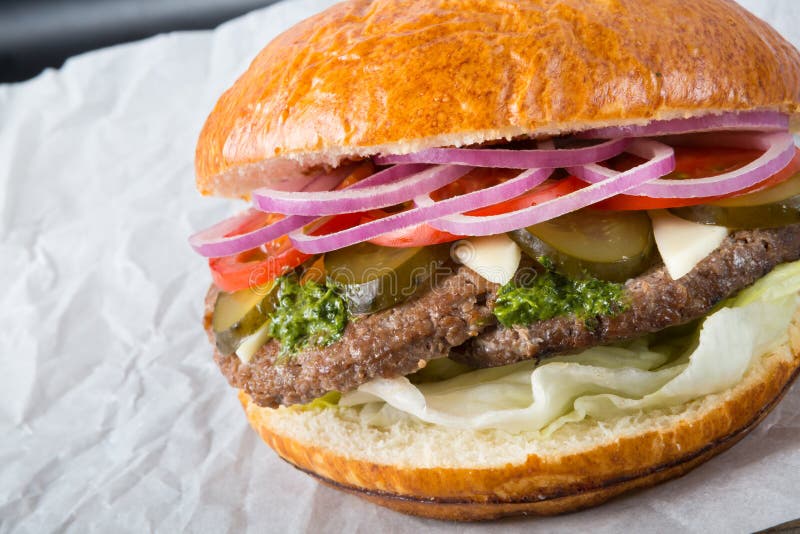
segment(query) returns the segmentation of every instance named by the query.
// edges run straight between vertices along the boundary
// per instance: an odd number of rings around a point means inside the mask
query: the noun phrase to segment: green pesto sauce
[[[627,306],[623,298],[623,285],[592,278],[574,280],[549,270],[539,274],[528,284],[523,287],[518,286],[512,281],[500,287],[493,312],[501,324],[508,327],[514,325],[526,325],[558,316],[571,314],[592,322],[597,315],[614,315],[625,310]]]
[[[311,280],[301,285],[294,274],[281,277],[278,295],[278,305],[270,317],[269,335],[281,342],[282,355],[287,355],[309,346],[326,346],[339,339],[347,323],[347,309],[344,300],[332,289]]]

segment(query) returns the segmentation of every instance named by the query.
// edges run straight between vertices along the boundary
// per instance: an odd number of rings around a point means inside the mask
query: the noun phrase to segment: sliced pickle
[[[643,212],[618,212],[583,209],[536,225],[511,232],[509,236],[534,260],[545,256],[552,263],[555,270],[571,278],[584,278],[591,276],[608,281],[622,282],[641,273],[649,267],[655,254],[655,248],[650,218]]]
[[[415,294],[420,284],[431,278],[449,258],[449,244],[424,247],[404,248],[384,247],[364,242],[325,254],[325,271],[329,279],[339,290],[347,302],[349,313],[355,315],[373,313],[388,308],[405,300]]]
[[[324,261],[324,256],[320,255],[307,261],[305,264],[301,265],[301,269],[300,284],[302,285],[309,281],[313,281],[319,283],[324,283],[326,279]]]
[[[800,223],[800,195],[768,204],[737,207],[730,207],[715,205],[701,205],[670,209],[671,213],[682,218],[696,223],[722,226],[733,229],[773,228]]]
[[[261,290],[246,289],[232,293],[220,293],[217,298],[212,319],[212,327],[215,333],[217,347],[221,353],[226,355],[234,353],[244,339],[257,331],[267,320],[269,315],[275,308],[277,304],[277,296],[279,284],[274,281]]]

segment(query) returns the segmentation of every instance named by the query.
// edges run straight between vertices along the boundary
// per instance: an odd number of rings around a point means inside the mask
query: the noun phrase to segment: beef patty
[[[270,407],[308,402],[330,391],[348,391],[374,378],[403,376],[422,368],[429,360],[447,356],[451,348],[462,344],[495,320],[486,303],[487,296],[496,292],[498,286],[489,282],[465,267],[460,267],[435,287],[404,303],[387,310],[350,321],[339,340],[328,346],[304,350],[279,362],[280,344],[272,339],[254,355],[249,364],[243,364],[235,354],[225,356],[216,351],[215,360],[232,386],[245,390],[258,405]],[[210,339],[214,343],[214,334],[210,324],[217,291],[213,286],[207,295],[205,327]]]
[[[226,356],[215,351],[215,360],[231,385],[245,390],[258,405],[269,407],[308,402],[330,391],[349,391],[374,378],[403,376],[422,368],[428,360],[447,356],[475,367],[488,367],[571,352],[597,345],[630,339],[703,316],[719,302],[751,284],[779,264],[800,258],[800,224],[783,228],[739,231],[726,238],[721,246],[678,281],[671,280],[663,265],[627,282],[625,292],[629,306],[626,311],[611,317],[601,316],[590,322],[570,316],[559,317],[522,327],[507,328],[496,325],[491,306],[498,287],[465,267],[460,267],[437,286],[402,304],[381,312],[350,321],[340,340],[326,347],[304,350],[279,363],[280,347],[275,339],[264,345],[246,365],[235,354]],[[218,291],[212,286],[206,298],[205,326],[210,339],[215,342],[210,319]]]

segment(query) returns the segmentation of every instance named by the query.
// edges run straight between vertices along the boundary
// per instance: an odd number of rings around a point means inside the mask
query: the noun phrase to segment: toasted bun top
[[[551,135],[592,128],[739,110],[770,109],[796,114],[800,111],[800,53],[770,27],[731,0],[353,0],[349,0],[297,24],[267,45],[233,86],[221,97],[202,130],[196,153],[197,186],[203,194],[244,195],[272,175],[299,172],[314,166],[338,164],[342,159],[384,153],[404,153],[434,146],[465,145],[526,135]]]

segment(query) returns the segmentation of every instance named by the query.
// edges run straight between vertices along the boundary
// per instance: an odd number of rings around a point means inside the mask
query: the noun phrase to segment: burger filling
[[[356,407],[371,424],[389,424],[398,417],[414,417],[431,423],[464,427],[540,431],[571,420],[674,404],[731,387],[742,377],[753,359],[783,337],[797,303],[794,294],[800,287],[800,231],[800,157],[779,133],[710,134],[621,142],[618,153],[607,153],[613,144],[561,139],[411,155],[375,158],[320,175],[294,193],[255,191],[256,208],[212,228],[218,235],[199,234],[193,245],[208,256],[214,282],[206,301],[206,327],[220,368],[234,387],[242,388],[261,406],[337,404]],[[570,151],[575,164],[522,165],[522,157],[561,157],[560,151]],[[224,256],[218,252],[250,246],[258,233],[272,237],[265,243]],[[287,232],[273,238],[272,228],[285,227]],[[511,163],[495,165],[500,157],[512,157]],[[587,149],[599,160],[584,162]]]

